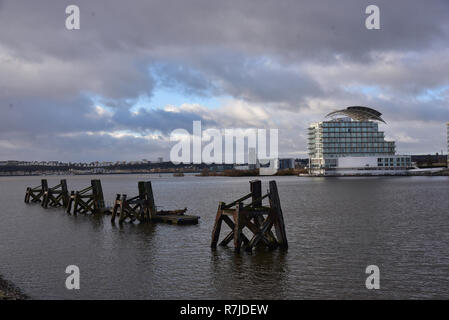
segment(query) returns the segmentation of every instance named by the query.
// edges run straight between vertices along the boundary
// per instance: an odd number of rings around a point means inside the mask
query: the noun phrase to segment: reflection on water
[[[250,178],[202,177],[186,176],[178,179],[167,175],[158,176],[113,175],[101,177],[106,200],[112,202],[116,193],[137,194],[137,181],[151,179],[157,205],[164,209],[188,207],[190,213],[201,217],[199,224],[194,226],[176,226],[161,224],[111,224],[108,216],[103,217],[67,215],[62,209],[43,209],[38,205],[27,205],[22,202],[26,186],[38,184],[39,177],[0,177],[0,262],[0,274],[14,282],[32,297],[51,299],[59,298],[76,299],[80,298],[195,299],[212,299],[379,298],[449,298],[449,258],[447,249],[449,244],[449,179],[445,177],[306,178],[292,177],[277,177],[289,244],[289,251],[259,249],[253,253],[234,254],[233,249],[218,247],[216,251],[210,250],[210,237],[218,201],[229,202],[248,192]],[[381,289],[376,292],[365,289],[365,267],[371,264],[379,265],[381,274]],[[81,289],[77,291],[65,289],[65,267],[73,263],[81,268]],[[69,190],[80,189],[88,185],[92,176],[69,176],[68,180]],[[50,186],[56,184],[61,177],[48,177]],[[263,178],[263,188],[267,189],[270,178]]]

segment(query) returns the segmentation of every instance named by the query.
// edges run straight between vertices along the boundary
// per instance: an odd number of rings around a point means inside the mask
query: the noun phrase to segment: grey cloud
[[[176,127],[190,130],[192,121],[201,119],[207,126],[275,124],[286,131],[284,150],[306,150],[302,135],[308,121],[320,120],[325,111],[346,105],[367,104],[381,110],[393,127],[401,121],[420,121],[436,130],[436,121],[449,119],[447,92],[426,101],[417,99],[417,95],[448,85],[449,63],[447,59],[449,28],[447,16],[449,4],[446,0],[424,1],[375,1],[381,11],[381,30],[369,31],[364,28],[365,7],[373,2],[367,0],[323,1],[274,0],[220,1],[201,0],[179,1],[160,0],[123,2],[118,0],[23,1],[3,0],[0,4],[0,138],[6,145],[23,146],[20,150],[13,148],[17,155],[32,156],[39,150],[46,150],[49,156],[71,152],[65,142],[85,132],[95,132],[94,136],[85,136],[83,153],[93,152],[91,158],[107,156],[108,144],[115,145],[124,140],[99,133],[117,130],[134,130],[143,133],[157,131],[166,134]],[[186,95],[201,96],[225,96],[259,107],[271,115],[271,119],[255,119],[221,109],[209,112],[203,110],[170,112],[160,109],[140,109],[137,115],[129,111],[133,104],[141,96],[151,97],[157,86],[174,88]],[[65,6],[76,3],[81,8],[81,31],[65,30]],[[94,107],[92,96],[113,109],[114,114],[109,117],[88,117]],[[377,86],[383,95],[348,92],[346,86]],[[26,141],[43,142],[46,135],[54,145],[41,149]],[[130,150],[138,145],[139,138],[126,137]],[[409,148],[417,150],[429,146],[420,142]],[[4,149],[0,157],[13,156]],[[97,148],[103,149],[103,155],[94,153]],[[384,56],[395,56],[397,60],[387,60]]]
[[[316,57],[323,54],[326,59],[336,53],[347,54],[354,58],[372,50],[398,49],[403,50],[420,50],[434,40],[444,40],[447,32],[444,28],[449,4],[445,1],[424,2],[415,0],[404,2],[381,0],[376,1],[382,12],[382,31],[369,33],[364,27],[365,7],[372,3],[366,0],[324,1],[300,1],[296,0],[274,1],[212,1],[208,0],[168,1],[163,0],[135,1],[126,4],[118,0],[103,1],[95,0],[61,1],[11,1],[5,1],[2,10],[2,22],[14,28],[15,32],[2,32],[2,39],[17,47],[29,46],[42,52],[59,55],[76,54],[92,55],[104,49],[117,51],[146,50],[163,46],[167,47],[226,46],[252,53],[278,53],[287,57]],[[64,7],[71,3],[81,6],[83,17],[83,25],[81,33],[64,34]],[[29,43],[20,43],[19,38],[31,37]],[[81,49],[79,44],[90,44],[87,48]],[[65,46],[60,45],[63,38]]]
[[[217,91],[254,100],[275,99],[293,100],[307,92],[319,94],[320,90],[314,83],[311,75],[295,75],[287,70],[275,72],[255,65],[245,66],[246,61],[266,56],[288,67],[310,61],[331,65],[337,58],[368,62],[375,58],[370,53],[378,51],[419,52],[429,47],[445,46],[448,34],[447,11],[449,4],[443,0],[426,3],[421,1],[395,2],[380,0],[376,2],[381,8],[382,30],[372,32],[364,29],[364,9],[370,2],[356,0],[336,1],[243,1],[235,2],[213,1],[135,1],[126,5],[120,1],[70,1],[81,6],[82,29],[73,33],[64,29],[65,7],[69,1],[5,1],[0,13],[0,37],[2,45],[20,61],[40,63],[50,62],[41,73],[43,82],[65,94],[87,91],[114,98],[130,98],[143,94],[151,95],[153,84],[151,77],[146,73],[146,67],[165,59],[172,59],[187,71],[175,73],[172,69],[170,74],[189,84],[186,89],[195,93],[202,92],[213,83],[224,87],[211,86]],[[31,76],[18,73],[16,83],[22,82],[30,87],[39,87],[39,83],[26,81]],[[203,80],[192,74],[192,70],[201,72]],[[49,94],[43,89],[42,95]]]
[[[185,129],[191,132],[193,121],[201,121],[206,125],[217,125],[217,123],[212,120],[204,119],[202,112],[190,112],[186,111],[176,112],[170,112],[160,109],[155,109],[149,110],[143,109],[139,109],[137,113],[133,113],[128,110],[119,110],[114,114],[113,119],[118,128],[131,129],[139,132],[146,133],[152,132],[156,130],[161,132],[166,135],[169,135],[172,130],[179,129]]]
[[[0,118],[0,134],[4,134],[8,132],[13,132],[17,133],[24,132],[31,136],[43,133],[64,133],[106,129],[109,125],[103,120],[99,121],[85,116],[93,111],[93,105],[91,101],[85,97],[80,96],[74,99],[48,100],[24,98],[0,98],[0,107],[2,111],[2,115]]]
[[[226,93],[213,82],[211,75],[201,71],[197,70],[186,64],[180,63],[173,61],[161,63],[156,63],[151,67],[152,73],[154,73],[157,79],[159,85],[164,87],[178,90],[188,95],[205,96],[210,96],[223,94]]]
[[[170,145],[166,141],[152,140],[146,139],[142,137],[122,137],[120,138],[107,134],[96,133],[92,134],[81,133],[81,134],[70,136],[63,136],[44,134],[34,136],[11,134],[2,135],[0,138],[0,158],[4,159],[35,160],[53,160],[71,162],[100,161],[116,161],[150,159],[154,160],[160,156],[168,157]],[[11,143],[5,145],[3,138]],[[16,145],[21,147],[19,148],[13,147]],[[30,149],[32,152],[32,158],[30,155]]]

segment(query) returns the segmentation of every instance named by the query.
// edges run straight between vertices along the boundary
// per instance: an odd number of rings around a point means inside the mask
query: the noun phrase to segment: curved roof
[[[384,123],[386,123],[381,117],[382,113],[378,111],[371,108],[360,106],[350,106],[345,109],[334,111],[326,115],[326,118],[335,115],[344,115],[349,117],[353,119],[353,120],[362,121],[375,120],[380,121]]]

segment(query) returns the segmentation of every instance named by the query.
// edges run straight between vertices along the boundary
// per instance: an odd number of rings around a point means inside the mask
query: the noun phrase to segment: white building
[[[411,156],[395,155],[395,141],[385,141],[384,133],[378,130],[378,121],[386,123],[381,117],[381,113],[373,109],[359,106],[355,106],[329,113],[326,117],[332,116],[334,119],[311,124],[308,131],[309,149],[309,173],[315,175],[347,175],[368,174],[372,175],[381,174],[397,174],[404,173],[411,168]],[[344,116],[338,118],[334,116]]]

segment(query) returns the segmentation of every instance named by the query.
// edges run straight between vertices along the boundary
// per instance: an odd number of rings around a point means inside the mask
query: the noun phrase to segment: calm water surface
[[[137,194],[137,180],[152,180],[157,205],[167,209],[189,207],[189,213],[202,217],[196,226],[175,226],[163,224],[146,225],[130,224],[112,226],[108,217],[69,216],[61,209],[43,209],[38,205],[27,205],[23,203],[26,186],[39,184],[39,177],[0,177],[0,274],[14,282],[33,298],[54,299],[244,299],[361,298],[449,298],[449,179],[445,177],[304,178],[296,177],[277,177],[289,244],[288,252],[277,251],[234,254],[232,247],[211,251],[209,245],[213,223],[219,201],[229,202],[249,192],[249,178],[205,177],[187,176],[183,177],[139,175],[100,176],[106,200],[111,202],[117,193]],[[379,265],[381,275],[381,289],[376,291],[365,289],[365,267],[371,264]],[[79,266],[81,273],[81,287],[79,291],[65,289],[65,268],[72,264]],[[69,176],[68,180],[69,190],[75,190],[87,186],[92,176]],[[61,177],[48,177],[50,187],[56,185]],[[262,178],[264,191],[268,187],[269,178]]]

